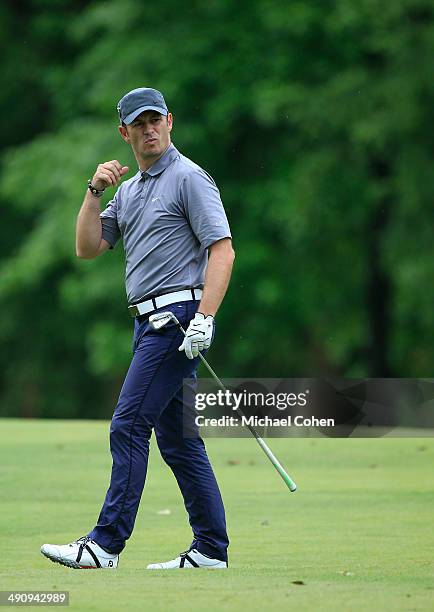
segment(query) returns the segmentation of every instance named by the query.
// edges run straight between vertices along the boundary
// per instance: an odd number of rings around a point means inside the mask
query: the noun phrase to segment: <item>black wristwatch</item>
[[[103,194],[105,190],[105,188],[101,190],[99,190],[95,187],[92,184],[90,178],[88,181],[88,188],[95,197],[101,197]]]

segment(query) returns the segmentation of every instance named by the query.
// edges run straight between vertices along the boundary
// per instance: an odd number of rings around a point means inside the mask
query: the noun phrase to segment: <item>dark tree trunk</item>
[[[367,250],[368,266],[367,295],[368,316],[370,331],[370,337],[368,343],[368,360],[371,377],[392,377],[389,358],[390,326],[391,322],[390,311],[392,285],[387,272],[384,268],[383,253],[383,240],[388,225],[391,209],[391,197],[385,188],[386,194],[378,202],[372,211],[368,226]],[[387,181],[390,176],[390,168],[385,161],[373,160],[371,167],[372,174],[377,182]]]

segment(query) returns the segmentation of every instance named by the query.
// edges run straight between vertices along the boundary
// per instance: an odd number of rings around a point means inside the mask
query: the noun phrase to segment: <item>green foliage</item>
[[[211,354],[214,367],[224,376],[308,376],[332,373],[350,376],[429,376],[434,355],[432,203],[434,180],[432,172],[434,91],[431,63],[434,41],[433,9],[428,0],[293,2],[257,0],[248,4],[223,0],[185,5],[170,1],[150,8],[135,0],[83,3],[73,15],[71,2],[58,0],[54,11],[45,3],[32,2],[25,17],[26,47],[10,33],[17,18],[12,8],[1,8],[5,18],[4,60],[15,77],[3,91],[2,104],[13,112],[3,119],[8,136],[3,148],[0,196],[5,211],[0,256],[0,332],[2,339],[3,402],[9,413],[48,414],[60,396],[66,415],[88,414],[84,404],[92,396],[95,414],[108,413],[107,396],[129,364],[131,322],[126,313],[121,246],[95,261],[77,261],[74,252],[74,227],[87,179],[100,161],[116,158],[135,169],[131,154],[117,134],[116,102],[127,90],[146,84],[162,90],[175,117],[174,142],[180,150],[210,171],[219,185],[233,231],[236,260],[230,289],[218,317],[218,335]],[[25,322],[31,316],[31,347]],[[29,87],[29,78],[37,81],[37,89]]]

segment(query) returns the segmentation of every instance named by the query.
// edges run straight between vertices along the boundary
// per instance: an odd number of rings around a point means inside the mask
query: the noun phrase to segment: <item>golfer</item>
[[[43,544],[41,552],[51,560],[73,568],[116,568],[122,551],[132,532],[146,478],[150,438],[153,429],[162,456],[173,472],[182,493],[194,538],[188,549],[172,560],[148,565],[148,569],[199,568],[227,568],[228,541],[223,502],[201,437],[183,438],[183,410],[189,397],[191,406],[200,351],[208,349],[214,336],[214,318],[227,290],[234,258],[229,226],[216,184],[206,172],[179,152],[171,142],[173,119],[160,92],[150,88],[138,88],[127,93],[118,104],[120,137],[131,147],[139,167],[135,175],[119,184],[130,169],[116,160],[100,163],[91,179],[77,220],[76,247],[78,258],[91,259],[113,248],[120,237],[123,241],[126,263],[126,290],[130,313],[134,318],[134,342],[133,357],[121,390],[110,428],[110,446],[113,463],[110,484],[97,523],[88,534],[66,545]],[[150,314],[171,310],[187,332],[185,337],[177,325],[171,323],[157,331],[151,328],[148,321]],[[100,211],[100,198],[107,187],[118,187],[116,192],[104,211]]]

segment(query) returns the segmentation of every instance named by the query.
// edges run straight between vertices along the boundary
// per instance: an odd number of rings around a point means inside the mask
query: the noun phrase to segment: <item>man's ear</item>
[[[167,122],[169,130],[169,133],[172,129],[173,125],[173,117],[172,113],[169,112],[167,116]]]
[[[118,130],[123,140],[129,144],[130,144],[130,140],[126,126],[122,125],[120,125],[119,127],[118,125]]]

